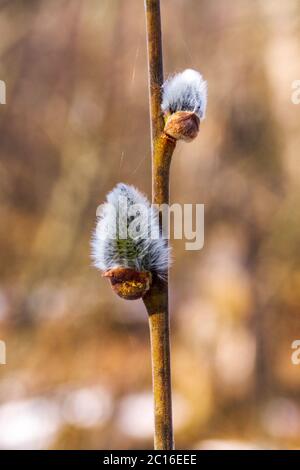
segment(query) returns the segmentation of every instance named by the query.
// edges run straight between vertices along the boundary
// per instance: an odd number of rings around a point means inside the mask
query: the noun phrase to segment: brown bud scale
[[[108,277],[111,283],[112,288],[117,295],[124,299],[129,300],[135,300],[143,297],[150,287],[152,279],[151,272],[140,272],[130,268],[116,267],[118,268],[113,268],[107,271],[103,274],[104,277]]]
[[[200,119],[195,113],[187,111],[178,111],[168,116],[165,126],[164,132],[169,136],[177,140],[184,140],[185,142],[189,142],[196,138],[198,134],[200,126]]]

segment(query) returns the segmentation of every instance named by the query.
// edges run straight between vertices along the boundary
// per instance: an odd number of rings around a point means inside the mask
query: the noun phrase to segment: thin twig
[[[161,450],[170,450],[174,448],[172,419],[171,382],[170,365],[169,313],[168,308],[168,273],[166,273],[166,282],[154,277],[151,289],[143,299],[148,312],[151,344],[153,386],[155,413],[155,425],[154,448]],[[152,168],[152,203],[160,205],[169,203],[169,173],[171,160],[176,142],[164,134],[164,120],[161,108],[161,89],[163,82],[163,71],[160,10],[160,0],[145,0],[145,6],[147,30],[148,65],[151,126]]]

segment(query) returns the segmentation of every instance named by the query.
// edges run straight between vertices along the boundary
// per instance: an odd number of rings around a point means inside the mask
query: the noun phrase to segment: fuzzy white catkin
[[[138,271],[149,271],[163,278],[169,266],[170,250],[166,240],[159,236],[159,229],[158,214],[156,210],[152,208],[147,198],[138,190],[132,186],[120,183],[106,197],[106,203],[102,206],[92,240],[92,256],[95,266],[102,271],[118,267],[132,268]],[[128,229],[134,225],[135,223],[138,228],[138,232],[132,237],[129,229],[127,232],[127,239],[120,239],[120,230],[122,225]],[[120,210],[120,201],[125,202],[128,210],[124,211]]]
[[[194,112],[201,120],[205,118],[207,102],[207,83],[199,72],[191,69],[187,69],[182,72],[172,76],[165,81],[163,85],[162,110],[166,113],[174,113],[178,111],[187,111]]]

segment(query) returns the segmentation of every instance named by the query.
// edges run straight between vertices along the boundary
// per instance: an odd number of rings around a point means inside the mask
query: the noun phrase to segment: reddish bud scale
[[[129,300],[135,300],[143,297],[150,287],[152,279],[151,272],[140,272],[130,268],[118,267],[117,268],[113,268],[105,272],[102,276],[109,278],[112,288],[117,295],[124,299]]]
[[[168,116],[166,122],[164,132],[169,136],[177,140],[184,140],[185,142],[189,142],[193,140],[197,137],[200,127],[200,120],[198,116],[194,113],[189,111],[178,111]]]

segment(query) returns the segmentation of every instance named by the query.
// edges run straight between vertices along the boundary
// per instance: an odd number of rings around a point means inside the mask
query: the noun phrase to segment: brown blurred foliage
[[[107,193],[119,180],[136,186],[150,195],[151,171],[144,11],[142,1],[126,0],[14,0],[0,2],[1,45],[0,78],[7,83],[7,105],[0,105],[0,251],[0,338],[7,344],[7,364],[0,366],[0,448],[152,448],[151,372],[146,313],[141,302],[124,302],[113,295],[108,284],[91,265],[89,245],[97,208]],[[292,82],[300,77],[300,3],[296,0],[279,1],[162,0],[162,17],[165,75],[190,67],[201,71],[209,83],[209,103],[206,121],[201,126],[200,136],[192,144],[178,144],[171,169],[171,202],[205,203],[205,247],[199,252],[184,251],[184,240],[174,240],[174,263],[171,274],[172,362],[176,442],[178,448],[262,447],[275,448],[296,448],[300,446],[300,366],[291,364],[292,342],[300,337],[300,224],[299,107],[291,102]]]

